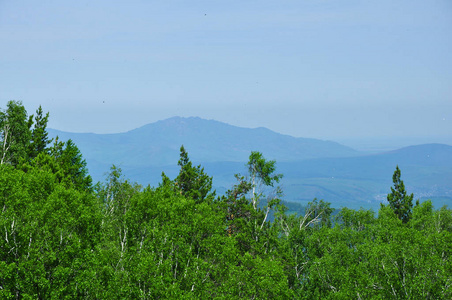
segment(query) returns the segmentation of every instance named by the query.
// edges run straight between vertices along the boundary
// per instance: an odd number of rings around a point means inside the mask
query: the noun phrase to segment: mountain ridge
[[[259,151],[268,159],[276,160],[278,173],[285,174],[282,182],[287,201],[294,201],[305,204],[316,197],[331,202],[334,207],[346,206],[358,208],[362,206],[378,209],[379,203],[384,200],[392,183],[392,175],[397,164],[401,169],[403,178],[409,192],[414,192],[416,198],[437,197],[435,205],[452,204],[452,146],[441,144],[420,144],[374,154],[362,153],[334,142],[305,138],[298,138],[280,134],[263,127],[255,128],[243,128],[212,120],[207,120],[195,117],[188,118],[175,117],[145,125],[127,132],[114,134],[70,133],[49,129],[49,137],[59,136],[61,140],[72,139],[80,149],[88,164],[89,171],[95,181],[102,181],[113,163],[122,168],[126,177],[141,184],[158,185],[162,170],[172,179],[178,174],[179,147],[183,144],[187,151],[192,162],[196,165],[201,164],[209,176],[213,176],[215,189],[221,194],[235,184],[234,173],[246,174],[245,164],[251,151]]]
[[[335,142],[308,138],[301,138],[280,134],[264,127],[254,128],[244,128],[213,120],[207,120],[196,117],[185,118],[179,117],[174,117],[142,126],[124,133],[110,134],[78,133],[71,133],[50,129],[48,134],[52,137],[58,135],[64,139],[71,139],[77,144],[87,160],[96,160],[103,163],[123,163],[129,165],[149,165],[158,166],[170,164],[178,160],[179,148],[183,144],[192,158],[201,162],[226,161],[243,161],[247,159],[251,151],[260,151],[269,159],[274,159],[278,161],[290,161],[321,157],[353,156],[357,154],[356,150]]]

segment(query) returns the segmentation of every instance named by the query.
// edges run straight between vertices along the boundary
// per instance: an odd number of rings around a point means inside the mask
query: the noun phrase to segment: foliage
[[[181,146],[180,151],[180,158],[178,164],[180,167],[180,172],[176,179],[176,184],[179,187],[182,194],[187,197],[190,197],[196,201],[201,202],[208,198],[212,199],[216,193],[211,193],[212,185],[212,178],[204,173],[204,169],[199,165],[194,167],[188,157],[188,154],[183,146]]]
[[[3,164],[0,168],[0,205],[2,209],[0,213],[0,255],[1,259],[0,276],[0,298],[59,298],[68,297],[75,298],[80,297],[86,293],[84,286],[89,279],[90,261],[93,256],[94,246],[98,244],[100,232],[100,214],[95,197],[87,192],[82,192],[66,187],[55,181],[55,174],[41,169],[33,168],[25,172]]]
[[[26,159],[27,155],[28,145],[31,138],[31,133],[30,129],[32,124],[32,116],[28,117],[26,110],[20,101],[9,101],[5,110],[0,112],[1,147],[1,157],[0,164],[8,164],[17,165],[21,159]]]
[[[91,189],[92,183],[91,177],[88,173],[86,160],[85,162],[80,151],[76,145],[74,144],[72,140],[69,140],[64,143],[59,141],[56,139],[54,144],[51,150],[52,155],[56,163],[59,167],[62,172],[63,180],[68,181],[69,184],[72,184],[76,187],[82,189]]]
[[[274,175],[276,163],[266,161],[260,153],[254,152],[250,156],[248,177],[236,174],[237,183],[223,196],[217,198],[212,190],[212,180],[201,166],[194,167],[182,146],[179,163],[181,173],[173,180],[163,174],[161,183],[156,187],[143,187],[125,179],[120,168],[113,165],[105,181],[92,187],[81,153],[72,141],[60,142],[57,138],[51,147],[42,131],[29,131],[28,141],[2,133],[10,147],[4,153],[5,163],[0,165],[0,299],[58,299],[62,298],[93,299],[203,299],[207,298],[260,299],[452,299],[452,211],[446,207],[435,209],[430,201],[419,203],[411,209],[411,197],[406,198],[398,167],[395,174],[392,200],[397,199],[403,204],[396,206],[381,206],[377,216],[372,210],[342,208],[335,217],[330,203],[316,199],[310,202],[303,213],[288,213],[288,209],[281,201],[281,191],[278,187],[267,197],[263,191],[255,192],[259,185],[272,187],[282,176]],[[13,102],[8,117],[15,109],[21,113],[20,104]],[[48,122],[41,112],[35,121],[41,124]],[[25,125],[26,113],[17,118],[17,124]],[[257,206],[259,198],[264,198],[263,205]],[[268,218],[270,210],[273,214],[272,223]],[[404,208],[403,214],[393,207]]]
[[[411,217],[411,210],[413,206],[413,194],[407,195],[403,181],[401,179],[401,173],[399,167],[397,166],[395,171],[393,175],[393,179],[394,187],[391,187],[391,193],[387,195],[387,199],[391,208],[397,216],[403,223],[407,223]]]
[[[249,157],[249,160],[247,164],[248,169],[251,183],[252,191],[251,200],[254,208],[256,210],[259,199],[262,195],[256,191],[261,185],[268,186],[272,186],[276,183],[283,177],[282,174],[274,174],[276,168],[274,160],[268,161],[263,157],[262,153],[256,151],[252,151]]]
[[[81,189],[90,189],[92,184],[92,180],[88,173],[86,166],[86,162],[82,157],[82,155],[77,146],[70,140],[63,142],[56,138],[52,147],[48,147],[52,140],[48,138],[48,134],[46,130],[49,113],[44,114],[41,106],[37,109],[35,118],[33,123],[33,115],[29,116],[25,108],[20,101],[9,101],[5,110],[0,112],[0,129],[1,155],[0,164],[8,164],[20,168],[25,171],[32,166],[40,166],[46,168],[56,174],[58,182],[65,182],[66,186],[71,186]]]

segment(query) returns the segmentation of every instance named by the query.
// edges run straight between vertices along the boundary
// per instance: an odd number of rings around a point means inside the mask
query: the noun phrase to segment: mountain
[[[162,166],[178,163],[180,145],[184,145],[193,161],[202,163],[220,161],[247,161],[250,151],[260,151],[269,159],[275,159],[279,161],[298,161],[306,159],[324,157],[340,157],[357,155],[357,151],[334,142],[303,138],[297,138],[277,133],[265,128],[257,128],[253,129],[237,127],[216,121],[192,117],[188,118],[175,117],[143,126],[125,133],[110,134],[70,133],[49,129],[49,135],[53,137],[58,136],[64,140],[71,139],[77,144],[87,161],[92,164],[105,165],[115,164],[138,167],[145,166]]]
[[[251,151],[261,151],[267,159],[275,159],[277,163],[277,172],[284,174],[282,182],[286,200],[304,204],[316,197],[332,203],[334,208],[344,206],[355,208],[364,207],[378,209],[380,202],[385,200],[392,184],[392,175],[397,164],[401,168],[402,177],[409,193],[413,192],[416,198],[432,198],[436,207],[446,204],[452,205],[452,146],[440,144],[428,144],[406,147],[393,151],[367,155],[334,142],[294,137],[280,134],[264,128],[249,129],[233,126],[216,121],[197,118],[184,118],[176,117],[157,122],[123,133],[111,134],[69,133],[49,129],[49,134],[52,138],[58,135],[62,140],[72,139],[80,149],[88,164],[88,168],[95,181],[103,180],[111,165],[116,164],[122,168],[126,177],[141,184],[154,186],[159,183],[162,170],[172,179],[178,174],[179,147],[183,144],[194,164],[201,164],[209,175],[214,177],[214,187],[220,195],[235,183],[234,173],[246,174],[245,164]]]

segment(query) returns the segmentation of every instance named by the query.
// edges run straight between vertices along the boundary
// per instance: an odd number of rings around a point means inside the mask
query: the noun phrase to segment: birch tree
[[[282,174],[275,174],[276,166],[276,161],[272,160],[268,161],[263,157],[262,153],[256,151],[252,151],[249,157],[249,162],[248,160],[247,166],[249,173],[252,188],[251,193],[251,201],[254,209],[256,209],[260,198],[262,194],[261,190],[262,186],[273,187],[274,183],[278,183],[283,176]]]
[[[21,159],[27,159],[27,152],[31,137],[31,131],[30,129],[33,123],[33,116],[28,116],[24,107],[20,101],[9,101],[5,110],[0,112],[0,132],[1,156],[0,163],[4,164],[8,163],[14,166],[18,164]]]

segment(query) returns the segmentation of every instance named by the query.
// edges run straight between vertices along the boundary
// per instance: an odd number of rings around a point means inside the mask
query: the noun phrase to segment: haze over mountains
[[[172,164],[178,160],[180,146],[183,144],[188,150],[191,158],[195,161],[204,162],[227,161],[246,161],[251,151],[259,151],[265,153],[267,157],[281,161],[297,161],[311,158],[352,156],[356,155],[357,151],[334,142],[303,138],[297,138],[277,133],[265,128],[250,129],[233,126],[221,122],[192,117],[188,118],[175,117],[143,126],[125,133],[107,134],[70,133],[52,130],[51,135],[58,135],[64,139],[72,138],[82,150],[86,158],[101,163],[112,163],[137,166],[149,165],[160,166]]]
[[[179,147],[184,144],[193,163],[203,165],[209,175],[214,176],[214,186],[220,194],[230,188],[234,182],[234,173],[246,173],[244,166],[251,151],[260,151],[268,159],[275,159],[277,163],[277,172],[285,174],[282,183],[287,201],[296,201],[304,204],[316,197],[332,202],[333,206],[364,207],[378,208],[380,201],[384,201],[392,183],[392,175],[396,165],[400,166],[408,192],[414,192],[416,198],[433,198],[436,205],[452,203],[452,146],[437,144],[419,145],[379,154],[367,155],[335,142],[293,137],[277,133],[265,128],[250,129],[233,126],[218,121],[195,118],[173,117],[123,133],[111,134],[72,133],[49,129],[49,135],[64,140],[71,139],[77,144],[88,164],[88,168],[95,182],[102,179],[113,163],[123,169],[125,177],[143,184],[157,185],[162,171],[172,178],[178,174]]]

